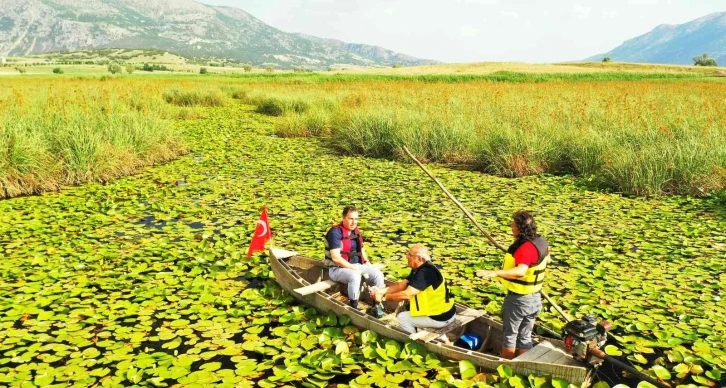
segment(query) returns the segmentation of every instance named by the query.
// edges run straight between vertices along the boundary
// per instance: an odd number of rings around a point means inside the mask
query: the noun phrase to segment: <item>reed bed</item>
[[[3,80],[0,95],[0,196],[9,197],[55,190],[63,186],[91,182],[102,182],[134,173],[138,168],[170,160],[184,153],[184,147],[180,134],[175,131],[168,118],[174,116],[175,110],[161,99],[163,85],[155,82],[133,82],[103,78],[66,78],[60,79],[28,78]]]
[[[363,81],[356,75],[343,82],[302,82],[296,78],[285,81],[286,76],[274,82],[256,78],[233,92],[239,98],[258,107],[259,112],[282,117],[278,124],[278,133],[283,136],[327,136],[335,147],[345,153],[385,158],[403,159],[400,149],[404,145],[428,161],[466,163],[479,170],[508,177],[518,177],[535,174],[574,174],[597,186],[632,195],[701,195],[726,189],[726,111],[723,107],[726,84],[719,81],[667,75],[668,79],[612,79],[612,74],[586,76],[575,74],[565,81],[552,78],[545,81],[503,82],[487,79],[462,82],[423,82],[419,79],[395,79],[388,76],[375,76]]]
[[[442,74],[429,73],[425,74],[414,72],[417,67],[397,69],[402,71],[396,74],[355,72],[306,73],[308,74],[290,73],[264,74],[255,73],[247,74],[232,74],[227,77],[246,82],[257,82],[262,81],[276,83],[311,84],[390,81],[396,81],[426,83],[466,83],[476,81],[500,82],[509,83],[535,83],[561,81],[566,82],[621,81],[660,80],[692,80],[721,75],[720,71],[713,70],[705,74],[692,69],[688,72],[672,72],[656,71],[648,72],[626,71],[596,71],[589,69],[575,67],[578,72],[534,72],[535,67],[525,71],[510,71],[502,70],[484,73],[466,72],[459,74],[450,73]]]

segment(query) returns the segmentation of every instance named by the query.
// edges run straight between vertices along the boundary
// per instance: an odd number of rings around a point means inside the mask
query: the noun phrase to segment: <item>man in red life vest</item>
[[[357,309],[361,290],[361,278],[364,277],[369,285],[380,289],[385,287],[384,276],[380,270],[371,266],[365,251],[361,234],[357,226],[359,215],[358,209],[352,206],[346,206],[342,213],[343,218],[341,223],[334,226],[327,232],[325,240],[325,266],[329,268],[329,275],[332,280],[340,283],[347,284],[349,302],[352,307]],[[379,318],[384,315],[383,308],[379,302],[373,310],[373,314]]]
[[[509,248],[504,258],[502,269],[498,270],[477,270],[476,275],[484,279],[495,277],[499,278],[507,292],[502,309],[502,316],[504,332],[501,356],[507,359],[511,359],[531,349],[533,345],[531,338],[532,330],[536,319],[542,307],[540,292],[544,280],[546,267],[550,259],[547,241],[537,233],[537,227],[531,214],[526,211],[518,211],[514,215],[511,227],[515,241]]]

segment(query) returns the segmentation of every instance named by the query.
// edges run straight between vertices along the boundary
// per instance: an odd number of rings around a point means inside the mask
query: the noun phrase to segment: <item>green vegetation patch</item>
[[[278,134],[285,136],[325,136],[336,149],[344,153],[393,159],[406,159],[400,151],[404,145],[426,160],[466,164],[472,169],[507,177],[517,177],[547,173],[558,175],[569,174],[581,177],[593,187],[638,196],[671,195],[704,196],[726,190],[726,115],[719,108],[726,87],[720,82],[695,81],[691,75],[659,74],[654,76],[681,80],[648,80],[635,73],[625,73],[631,80],[617,78],[617,73],[566,74],[561,80],[558,75],[522,74],[522,82],[497,82],[476,76],[461,76],[466,82],[451,84],[444,78],[432,78],[436,83],[422,85],[419,78],[364,76],[341,77],[339,83],[320,83],[321,76],[306,78],[281,77],[275,82],[259,81],[265,78],[250,78],[248,86],[232,91],[233,96],[256,106],[258,112],[286,118],[278,124]],[[547,80],[547,84],[538,83],[538,77]]]
[[[171,113],[158,95],[129,94],[129,86],[113,81],[67,79],[55,81],[34,79],[29,81],[11,80],[6,83],[12,88],[0,94],[0,196],[8,197],[54,190],[64,185],[98,181],[103,182],[133,173],[140,167],[174,159],[185,151],[180,136],[170,124],[167,118]]]
[[[263,204],[267,205],[276,245],[321,258],[323,234],[338,218],[342,206],[353,203],[361,207],[361,225],[372,260],[387,263],[386,275],[400,279],[408,273],[404,258],[408,244],[423,243],[432,248],[433,258],[446,272],[457,300],[498,315],[504,295],[498,284],[474,278],[475,269],[498,267],[502,259],[417,167],[406,163],[333,154],[323,140],[273,137],[277,120],[253,113],[256,107],[230,103],[221,108],[197,108],[196,117],[176,121],[192,151],[185,157],[106,184],[90,184],[40,196],[0,201],[0,296],[0,384],[103,386],[152,384],[158,386],[271,386],[279,385],[416,386],[568,386],[566,382],[535,376],[513,376],[507,368],[484,372],[425,353],[418,344],[391,341],[350,326],[348,317],[322,314],[297,303],[273,281],[266,259],[261,253],[248,260],[244,255]],[[613,321],[622,359],[665,379],[669,372],[672,384],[722,385],[726,362],[723,289],[726,251],[726,216],[721,208],[707,201],[677,197],[655,200],[588,191],[568,177],[538,176],[508,179],[433,164],[429,167],[499,241],[508,242],[511,212],[521,208],[534,209],[541,232],[550,240],[553,258],[545,289],[573,316],[591,313]],[[563,323],[548,306],[541,315],[542,323],[558,330]]]
[[[242,78],[247,81],[257,81],[323,83],[356,82],[389,81],[407,81],[427,83],[466,83],[474,81],[504,82],[513,83],[525,83],[587,81],[626,81],[655,80],[704,79],[705,75],[682,73],[654,73],[616,72],[551,73],[547,74],[503,71],[498,71],[490,74],[469,74],[395,75],[391,74],[383,75],[345,74],[338,73],[332,74],[317,73],[307,74],[298,72],[277,74],[234,74],[228,76],[236,78]]]
[[[186,107],[195,106],[203,106],[207,107],[224,105],[226,97],[223,93],[218,90],[209,90],[205,91],[195,90],[184,90],[179,87],[176,87],[162,94],[164,99],[167,103]]]

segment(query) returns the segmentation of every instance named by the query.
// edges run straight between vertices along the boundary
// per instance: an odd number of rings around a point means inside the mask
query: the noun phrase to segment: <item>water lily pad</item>
[[[467,360],[463,360],[459,361],[459,371],[462,378],[463,379],[467,380],[472,378],[473,377],[477,374],[476,367],[471,361]]]
[[[639,353],[637,353],[627,357],[629,360],[642,364],[647,364],[648,362],[648,360],[643,356]]]
[[[46,372],[47,373],[37,374],[33,381],[35,385],[40,387],[45,386],[51,385],[55,379],[54,375],[51,374]]]
[[[637,388],[657,388],[656,386],[650,383],[645,381],[642,381],[638,383]]]
[[[514,375],[512,369],[507,365],[501,364],[497,369],[498,372],[500,377],[507,378],[511,377]]]
[[[622,356],[622,351],[617,347],[613,345],[606,345],[605,347],[605,351],[608,355],[616,357],[618,356]]]
[[[135,384],[139,383],[143,379],[144,375],[144,371],[135,368],[131,368],[127,370],[125,375],[128,381]]]
[[[715,387],[717,383],[703,376],[697,375],[692,375],[691,378],[696,382],[701,385],[708,387]]]
[[[722,372],[718,370],[714,369],[712,370],[710,370],[705,373],[706,377],[710,378],[710,379],[718,381],[719,380],[722,378]]]
[[[553,378],[551,382],[553,388],[569,388],[569,384],[566,380],[555,378]]]
[[[367,330],[361,333],[361,340],[363,344],[367,344],[368,343],[377,341],[378,337],[376,333],[372,331],[368,330]]]
[[[201,364],[200,369],[203,370],[211,372],[215,371],[221,368],[222,364],[219,362],[213,362],[209,363]]]
[[[659,365],[656,365],[652,367],[653,371],[659,379],[664,380],[666,381],[671,379],[671,375],[669,371],[665,368],[664,367]]]

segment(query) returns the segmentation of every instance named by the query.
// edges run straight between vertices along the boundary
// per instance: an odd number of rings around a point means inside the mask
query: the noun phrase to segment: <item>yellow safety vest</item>
[[[527,271],[523,277],[516,279],[509,279],[499,278],[504,287],[509,291],[519,294],[525,295],[539,292],[542,288],[545,275],[545,271],[549,257],[549,252],[547,242],[543,237],[537,237],[535,240],[531,241],[536,247],[539,254],[538,262],[529,267]],[[504,258],[502,269],[506,270],[516,267],[515,263],[514,254],[519,247],[527,241],[525,240],[519,240],[510,246],[507,253]]]
[[[442,280],[442,282],[439,287],[435,289],[431,286],[429,286],[409,300],[410,306],[410,315],[414,317],[423,316],[431,316],[446,313],[453,307],[454,303],[453,297],[449,291],[444,277],[440,270],[434,265],[428,262],[423,265],[430,265],[438,273]]]

